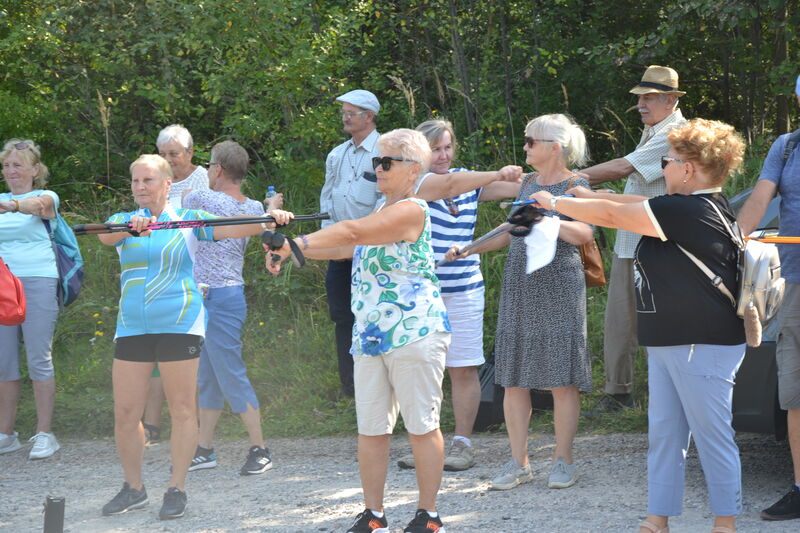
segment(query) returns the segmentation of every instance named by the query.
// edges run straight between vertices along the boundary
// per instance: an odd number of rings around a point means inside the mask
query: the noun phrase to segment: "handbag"
[[[603,260],[596,240],[593,236],[592,241],[578,246],[585,276],[585,282],[587,287],[598,287],[606,285]],[[578,176],[573,176],[568,184],[567,189],[571,188]]]
[[[50,238],[58,270],[59,280],[57,293],[59,305],[62,308],[71,304],[77,297],[80,291],[85,272],[84,265],[76,237],[72,229],[57,212],[56,215],[56,226],[53,230],[49,220],[42,219]]]
[[[26,309],[26,301],[23,286],[19,278],[15,276],[0,257],[0,325],[11,326],[21,325],[25,321]]]

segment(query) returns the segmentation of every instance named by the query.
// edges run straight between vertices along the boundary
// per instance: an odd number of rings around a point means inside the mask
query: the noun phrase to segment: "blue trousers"
[[[742,508],[740,457],[732,426],[732,404],[734,377],[744,357],[745,344],[732,346],[708,345],[690,345],[659,347],[648,347],[649,389],[648,514],[673,516],[681,514],[685,479],[685,460],[690,442],[693,437],[705,476],[712,511],[715,516],[738,516]]]
[[[254,390],[247,376],[246,366],[241,356],[241,330],[247,314],[246,303],[242,285],[220,288],[211,288],[204,302],[208,315],[208,322],[204,344],[201,351],[198,374],[199,407],[203,409],[223,409],[225,399],[235,414],[246,413],[248,405],[258,409],[259,404]]]

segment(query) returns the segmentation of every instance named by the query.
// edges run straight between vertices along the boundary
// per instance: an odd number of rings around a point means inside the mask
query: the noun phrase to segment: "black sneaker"
[[[406,527],[403,531],[405,533],[446,533],[442,522],[439,516],[435,517],[431,517],[425,509],[418,509],[414,518]]]
[[[800,488],[793,484],[792,489],[777,502],[773,505],[760,513],[760,517],[765,520],[770,520],[774,521],[795,519],[800,518]]]
[[[144,485],[140,491],[132,489],[128,483],[124,482],[123,486],[119,493],[108,503],[103,508],[101,513],[105,516],[114,515],[124,513],[131,510],[142,508],[148,504],[148,499]]]
[[[357,516],[352,526],[348,529],[346,533],[389,533],[388,523],[385,514],[383,517],[379,518],[374,515],[371,510],[366,509]]]
[[[188,469],[190,471],[213,468],[217,466],[217,457],[213,449],[214,448],[209,449],[198,446],[194,456]]]
[[[263,473],[272,468],[273,464],[271,458],[268,448],[264,447],[264,448],[254,445],[249,450],[247,459],[245,464],[240,471],[240,475],[255,475]]]
[[[174,519],[184,516],[185,509],[187,502],[187,496],[185,492],[175,487],[169,487],[163,497],[163,503],[158,516],[160,520]]]

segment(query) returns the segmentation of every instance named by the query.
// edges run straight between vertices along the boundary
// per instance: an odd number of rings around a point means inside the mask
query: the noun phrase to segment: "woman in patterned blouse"
[[[385,194],[387,202],[372,214],[356,221],[342,221],[309,235],[296,238],[295,242],[307,257],[315,259],[339,259],[353,257],[352,292],[352,309],[356,319],[351,350],[354,357],[355,396],[359,435],[358,458],[366,509],[358,515],[348,532],[388,531],[388,524],[383,512],[383,495],[390,449],[390,437],[399,411],[408,430],[416,465],[419,491],[418,512],[404,531],[422,533],[444,531],[436,509],[436,498],[441,481],[444,457],[444,445],[439,423],[445,357],[450,338],[450,328],[436,275],[430,233],[431,226],[427,203],[414,195],[417,180],[428,168],[432,154],[427,140],[419,131],[399,129],[383,135],[378,142],[380,157],[373,159],[379,190]],[[279,270],[280,262],[269,261],[267,268],[276,275]],[[288,243],[279,251],[282,260],[289,256]]]

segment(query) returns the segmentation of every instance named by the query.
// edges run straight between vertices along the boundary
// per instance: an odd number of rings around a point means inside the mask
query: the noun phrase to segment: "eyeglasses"
[[[667,156],[662,156],[661,161],[661,166],[662,170],[664,170],[670,162],[686,163],[685,162],[687,161]]]
[[[393,161],[403,162],[401,161],[410,162],[417,162],[409,159],[402,158],[398,158],[389,156],[385,156],[381,157],[372,157],[372,168],[374,169],[380,166],[383,171],[389,171],[392,166]]]
[[[31,146],[28,142],[18,142],[13,145],[13,147],[17,150],[24,150],[32,147]]]
[[[343,111],[341,114],[342,117],[346,119],[350,119],[354,117],[355,116],[363,114],[368,112],[368,110],[361,110],[363,111],[353,112]]]
[[[534,143],[551,142],[557,142],[553,140],[541,139],[536,139],[531,137],[525,136],[524,139],[525,142],[528,147],[531,148],[536,144]]]
[[[212,166],[216,165],[223,166],[217,162],[213,161],[209,161],[208,164],[208,168],[210,168]]]

